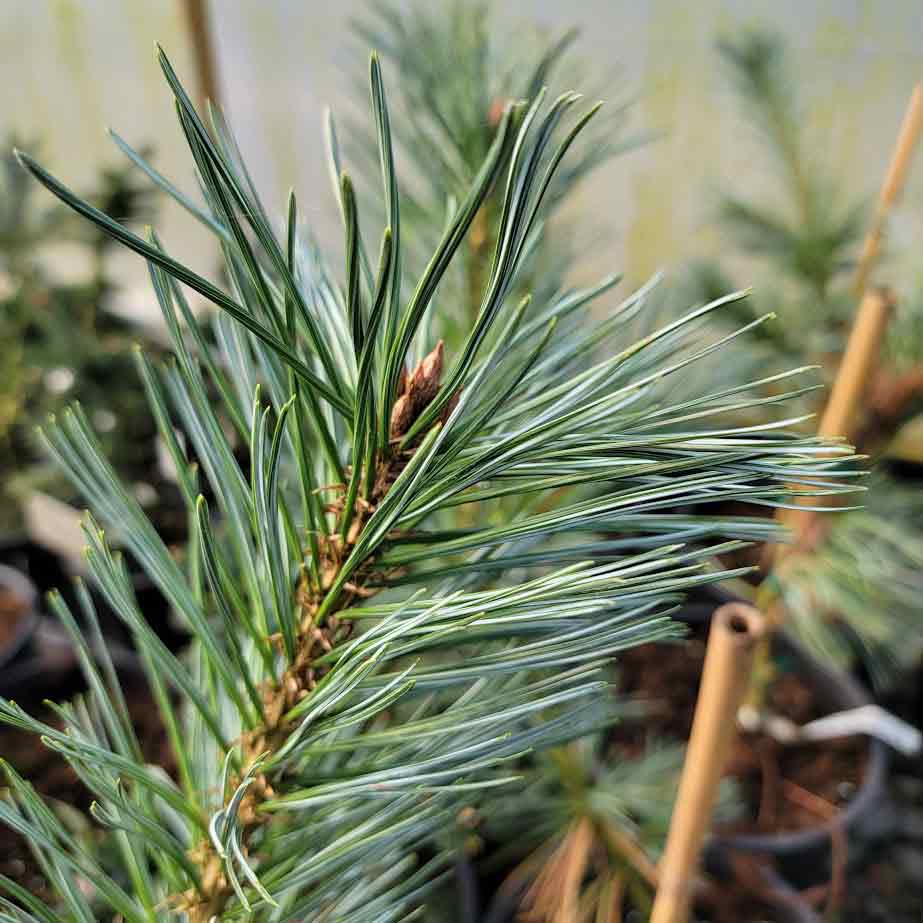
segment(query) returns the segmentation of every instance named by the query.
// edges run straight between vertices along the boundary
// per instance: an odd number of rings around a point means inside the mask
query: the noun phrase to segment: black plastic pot
[[[851,840],[875,840],[887,835],[895,815],[887,793],[889,751],[882,742],[870,738],[868,758],[863,779],[854,797],[830,822],[809,830],[774,835],[739,835],[714,838],[709,845],[710,852],[719,853],[723,850],[734,850],[773,856],[787,879],[799,887],[808,887],[826,881],[830,863],[832,838],[840,831],[846,832]],[[867,704],[872,700],[858,683],[847,674],[834,671],[819,662],[792,638],[781,633],[774,642],[784,656],[792,661],[799,676],[814,688],[819,704],[828,712],[842,711]]]
[[[82,611],[74,591],[73,576],[83,571],[75,570],[70,556],[53,551],[28,536],[15,534],[0,537],[0,565],[9,565],[28,577],[37,591],[36,610],[43,611],[42,601],[46,593],[52,590],[58,591],[78,621],[82,620]],[[138,604],[148,623],[171,650],[178,650],[188,643],[189,636],[173,619],[168,602],[144,571],[139,568],[130,556],[126,556],[126,563]],[[88,587],[103,634],[117,646],[132,646],[133,640],[123,621],[113,610],[91,582]]]
[[[822,923],[822,917],[810,907],[788,881],[781,877],[775,869],[767,865],[762,870],[762,878],[770,897],[766,902],[772,907],[775,923]]]
[[[789,833],[763,834],[741,834],[711,837],[706,844],[704,859],[707,870],[719,876],[729,874],[731,853],[736,852],[770,857],[779,873],[796,891],[829,882],[833,837],[844,831],[850,842],[849,855],[855,856],[863,846],[887,836],[894,828],[896,816],[887,791],[889,751],[879,740],[870,739],[864,778],[852,800],[830,821],[810,829]],[[867,705],[872,700],[859,683],[848,674],[834,670],[820,662],[793,638],[782,631],[774,637],[774,652],[791,664],[794,672],[814,690],[818,704],[830,713]],[[712,612],[709,606],[689,606],[679,617],[690,625],[706,623]],[[795,916],[790,919],[811,919]],[[792,912],[802,912],[793,906]]]
[[[169,649],[175,651],[187,646],[190,635],[174,620],[169,603],[147,574],[137,566],[132,558],[126,556],[126,561],[132,585],[139,608],[148,624]],[[111,607],[101,594],[91,587],[91,591],[99,620],[104,634],[118,644],[132,647],[135,641],[125,623]]]
[[[0,563],[7,565],[25,574],[34,585],[40,596],[55,587],[62,585],[67,579],[67,572],[58,556],[33,542],[23,533],[5,533],[0,538]]]
[[[15,628],[0,649],[0,671],[8,671],[16,662],[27,658],[31,651],[32,643],[38,622],[38,593],[32,581],[20,570],[0,563],[0,586],[15,599],[21,614],[18,615]]]
[[[0,694],[17,701],[38,703],[47,698],[55,699],[66,698],[83,688],[77,657],[68,638],[55,619],[49,617],[43,605],[44,595],[52,589],[58,590],[79,621],[80,611],[70,574],[61,558],[22,535],[8,534],[0,538],[0,583],[15,582],[21,594],[29,599],[29,615],[12,641],[0,653]],[[117,665],[131,673],[137,670],[137,658],[120,639],[127,633],[117,634],[109,629],[121,625],[102,599],[93,594],[107,644]],[[159,602],[141,587],[138,591],[139,604],[157,614]],[[11,573],[9,582],[1,575]]]
[[[0,671],[0,693],[40,719],[55,722],[44,703],[47,699],[62,701],[86,691],[87,685],[70,640],[59,626],[48,617],[40,617],[34,635],[34,646],[29,656]],[[39,738],[17,728],[0,723],[0,753],[48,798],[86,809],[91,799],[90,793],[83,789],[74,773],[68,770],[63,755],[45,747]],[[0,872],[31,893],[41,893],[47,886],[42,868],[31,851],[28,842],[11,828],[0,824]],[[130,708],[139,696],[146,695],[146,678],[139,659],[131,650],[107,646],[111,658],[114,662]]]

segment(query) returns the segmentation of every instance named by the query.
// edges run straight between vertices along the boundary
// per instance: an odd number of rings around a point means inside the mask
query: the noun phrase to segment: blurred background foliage
[[[0,168],[0,368],[0,469],[3,473],[0,525],[8,530],[19,525],[18,504],[24,491],[37,487],[48,488],[55,479],[45,468],[34,437],[34,425],[78,399],[87,409],[115,464],[122,470],[136,475],[145,465],[154,431],[130,354],[131,342],[145,337],[130,319],[109,310],[118,287],[108,273],[112,239],[78,221],[60,205],[48,202],[14,158],[12,148],[34,146],[15,138],[7,138]],[[101,210],[129,224],[149,221],[153,217],[155,193],[147,182],[130,166],[102,168],[87,195]],[[79,279],[62,277],[46,250],[64,242],[85,261],[85,271]]]
[[[756,186],[770,196],[779,175],[762,155],[763,141],[741,110],[715,47],[715,39],[755,25],[769,25],[784,36],[799,77],[801,117],[821,146],[823,165],[863,201],[883,175],[909,90],[920,74],[919,6],[916,0],[780,3],[769,0],[705,0],[692,6],[679,0],[559,3],[554,0],[519,0],[495,4],[496,30],[503,33],[528,22],[552,36],[579,29],[577,49],[601,95],[616,103],[637,95],[633,129],[640,134],[663,134],[658,142],[602,167],[569,206],[576,213],[594,212],[607,233],[599,237],[586,278],[624,267],[637,282],[656,269],[714,253],[722,237],[712,220],[716,196],[732,176],[736,192]],[[194,71],[181,0],[131,0],[115,5],[102,0],[37,0],[0,5],[3,120],[8,130],[40,141],[46,163],[66,170],[84,188],[91,185],[98,166],[116,160],[104,126],[111,125],[136,148],[155,136],[179,139],[173,112],[161,93],[152,47],[155,38],[170,50],[179,72],[193,79]],[[282,213],[289,185],[294,185],[323,244],[339,242],[339,221],[331,196],[319,131],[325,104],[342,113],[353,96],[343,74],[352,68],[351,22],[369,16],[365,0],[330,3],[278,0],[244,0],[231,4],[211,3],[221,89],[257,184]],[[891,232],[904,252],[923,230],[923,174],[915,170]],[[158,224],[168,245],[183,228],[182,248],[194,262],[209,259],[207,235],[188,235],[173,205],[167,205]],[[194,180],[172,144],[163,146],[157,167],[192,191]],[[146,281],[131,260],[117,263],[139,311],[147,305]],[[760,284],[744,255],[735,256],[742,278]],[[901,272],[913,270],[909,256],[897,256]],[[396,6],[410,10],[412,0],[401,0]]]

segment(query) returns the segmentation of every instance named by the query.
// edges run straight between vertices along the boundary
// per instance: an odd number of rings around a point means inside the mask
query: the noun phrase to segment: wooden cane
[[[765,631],[764,617],[757,609],[742,603],[730,603],[719,608],[712,618],[700,688],[696,704],[692,727],[664,853],[658,869],[659,882],[650,923],[687,923],[704,835],[709,828],[720,783],[737,729],[736,714],[748,686],[755,647]]]
[[[184,0],[183,4],[197,72],[199,102],[203,112],[209,100],[215,106],[220,105],[220,96],[215,49],[208,11],[208,0]]]

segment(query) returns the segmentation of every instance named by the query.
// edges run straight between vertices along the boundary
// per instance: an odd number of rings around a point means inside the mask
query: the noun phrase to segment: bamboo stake
[[[582,818],[568,835],[568,846],[562,860],[560,891],[555,896],[558,900],[558,908],[553,923],[576,923],[581,888],[593,844],[593,834],[592,825],[587,818]]]
[[[901,125],[891,162],[879,195],[879,199],[870,229],[865,238],[858,262],[854,287],[855,293],[861,297],[865,292],[871,270],[878,256],[887,215],[902,191],[917,143],[923,133],[923,81],[915,86]]]
[[[871,288],[863,298],[856,316],[829,398],[818,427],[818,435],[830,439],[843,438],[848,440],[854,432],[854,422],[872,377],[886,328],[895,304],[894,294],[889,288]],[[804,549],[805,544],[812,544],[809,540],[818,515],[816,510],[780,510],[779,517],[793,532],[795,540],[790,549]]]
[[[892,159],[880,191],[877,207],[857,264],[854,290],[861,300],[846,349],[842,358],[828,403],[819,427],[819,435],[827,437],[850,437],[849,427],[876,359],[894,303],[894,294],[884,288],[866,292],[868,278],[879,253],[884,226],[888,213],[902,192],[917,143],[923,133],[923,82],[914,88],[899,132]]]
[[[206,104],[209,100],[216,106],[220,104],[220,95],[215,52],[208,10],[208,0],[184,0],[183,4],[197,72],[199,101],[203,112],[206,108]]]
[[[693,720],[693,724],[663,857],[658,868],[659,882],[650,923],[687,923],[694,884],[703,840],[709,826],[721,779],[736,731],[736,713],[748,685],[755,646],[764,633],[764,618],[757,609],[741,603],[730,603],[717,610],[712,619],[701,684]]]
[[[850,438],[854,432],[853,423],[875,367],[886,328],[895,304],[895,297],[890,289],[879,287],[866,292],[861,302],[826,406],[818,428],[818,435],[827,438]]]

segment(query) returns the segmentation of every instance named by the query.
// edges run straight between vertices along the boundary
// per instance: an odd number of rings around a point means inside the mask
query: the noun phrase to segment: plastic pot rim
[[[0,668],[8,667],[25,647],[34,635],[39,622],[38,605],[38,592],[32,580],[19,570],[4,564],[0,564],[0,584],[22,599],[25,612],[12,636],[0,650]]]

